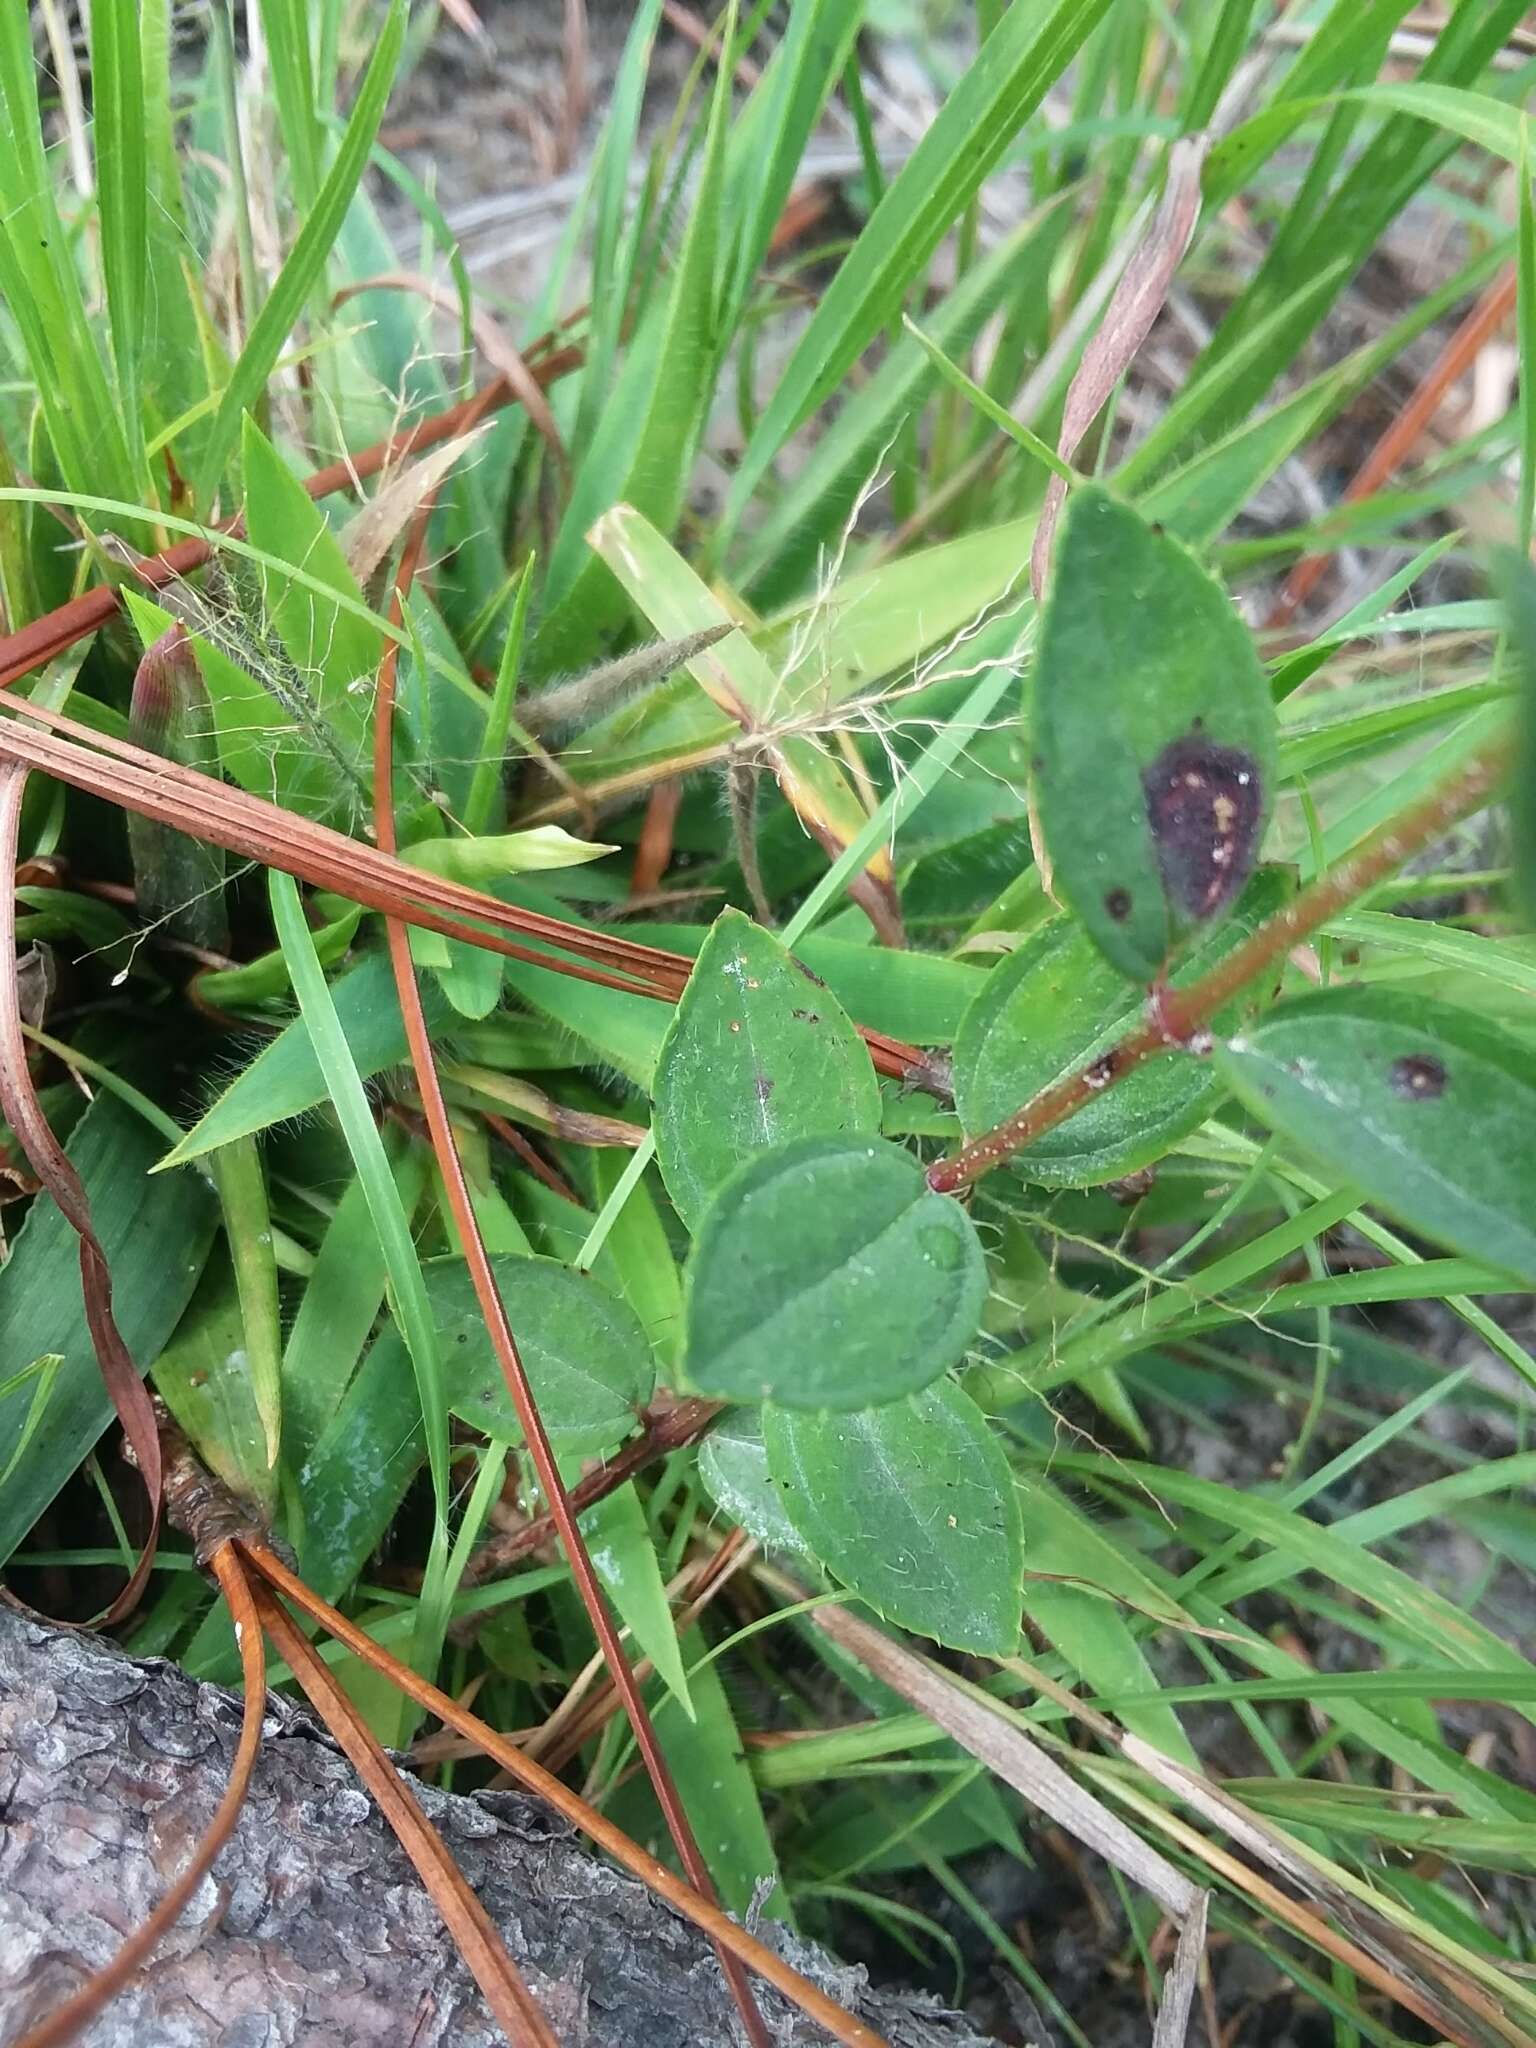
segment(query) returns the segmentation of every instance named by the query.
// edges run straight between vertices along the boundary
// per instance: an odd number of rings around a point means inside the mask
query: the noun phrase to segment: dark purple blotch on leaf
[[[1252,872],[1257,856],[1263,809],[1263,792],[1257,765],[1250,755],[1192,733],[1170,743],[1143,774],[1143,789],[1164,887],[1178,910],[1193,922],[1214,916],[1239,893]]]
[[[1432,1100],[1442,1095],[1448,1083],[1447,1069],[1438,1058],[1427,1054],[1409,1054],[1395,1059],[1389,1070],[1389,1083],[1394,1093],[1405,1100]]]

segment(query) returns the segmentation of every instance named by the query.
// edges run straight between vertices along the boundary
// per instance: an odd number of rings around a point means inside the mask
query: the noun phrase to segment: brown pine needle
[[[439,1721],[472,1740],[480,1751],[508,1772],[521,1788],[544,1801],[703,1933],[772,1985],[846,2048],[890,2048],[881,2035],[852,2015],[664,1865],[557,1778],[524,1756],[518,1746],[440,1689],[403,1664],[300,1581],[265,1544],[241,1536],[241,1549],[261,1576],[315,1622]]]
[[[438,1833],[396,1771],[359,1712],[267,1586],[258,1583],[254,1596],[262,1627],[389,1822],[426,1887],[500,2026],[515,2048],[559,2048],[559,2043],[505,1948],[501,1936]]]
[[[441,1085],[411,955],[408,927],[396,917],[386,918],[386,937],[415,1077],[445,1191],[483,1319],[518,1416],[542,1491],[551,1509],[571,1574],[631,1723],[660,1807],[685,1869],[696,1890],[713,1902],[712,1882],[570,1504],[486,1251]],[[390,640],[381,663],[374,713],[375,832],[380,849],[392,854],[397,846],[393,802],[393,721],[399,642]],[[753,2048],[772,2048],[742,1965],[722,1947],[720,1963]],[[430,503],[418,515],[397,572],[390,616],[398,624],[425,539]]]

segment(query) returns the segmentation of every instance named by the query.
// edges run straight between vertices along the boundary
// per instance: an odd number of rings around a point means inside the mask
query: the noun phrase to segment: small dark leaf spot
[[[816,1025],[821,1021],[819,1013],[807,1009],[797,1008],[792,1011],[792,1015],[796,1020],[803,1021],[811,1025]]]
[[[760,1072],[754,1078],[755,1090],[759,1104],[765,1105],[773,1094],[776,1084],[775,1080],[767,1075]]]
[[[1108,891],[1104,899],[1104,907],[1109,916],[1117,922],[1123,922],[1129,917],[1132,907],[1132,898],[1130,892],[1121,886]]]
[[[1441,1097],[1448,1083],[1447,1069],[1439,1059],[1427,1054],[1408,1054],[1395,1060],[1389,1070],[1389,1083],[1394,1093],[1405,1100],[1428,1100]]]
[[[1255,760],[1241,750],[1223,747],[1192,733],[1170,743],[1143,774],[1143,788],[1164,886],[1177,908],[1191,920],[1212,917],[1240,891],[1252,871],[1257,853],[1264,796]]]

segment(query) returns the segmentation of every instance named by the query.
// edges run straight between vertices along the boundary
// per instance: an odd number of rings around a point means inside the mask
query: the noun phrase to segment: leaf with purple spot
[[[1123,974],[1146,983],[1163,973],[1184,940],[1227,916],[1259,861],[1276,774],[1276,725],[1270,691],[1250,637],[1226,593],[1184,546],[1096,485],[1075,489],[1060,534],[1029,704],[1035,804],[1056,894],[1072,910],[1104,956]]]

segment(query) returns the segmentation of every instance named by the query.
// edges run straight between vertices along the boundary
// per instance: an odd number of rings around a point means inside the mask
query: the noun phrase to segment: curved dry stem
[[[123,1989],[183,1913],[215,1859],[232,1834],[243,1807],[260,1744],[265,1705],[266,1679],[263,1637],[243,1559],[227,1540],[211,1556],[208,1562],[227,1604],[242,1662],[243,1712],[240,1736],[226,1791],[187,1865],[143,1924],[129,1937],[112,1960],[59,2008],[22,2038],[16,2048],[58,2048],[75,2038]]]

